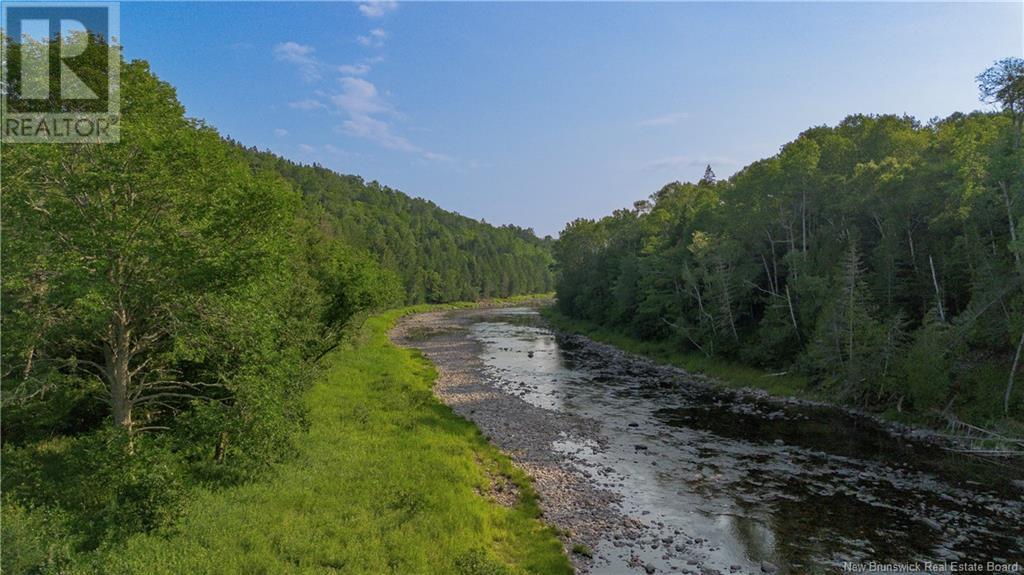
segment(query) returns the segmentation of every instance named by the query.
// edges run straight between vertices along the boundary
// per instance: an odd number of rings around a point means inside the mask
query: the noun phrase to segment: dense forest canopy
[[[717,180],[710,166],[700,183],[670,183],[649,198],[597,221],[580,219],[566,226],[555,246],[558,304],[562,312],[647,339],[676,340],[681,348],[761,366],[805,372],[837,398],[862,405],[926,413],[943,412],[981,421],[1024,412],[1024,394],[1012,388],[1024,343],[1024,244],[1019,231],[1024,225],[1024,153],[1020,125],[1024,116],[1024,61],[1013,58],[1001,61],[978,77],[983,99],[999,104],[1002,112],[957,114],[923,123],[909,117],[853,115],[833,127],[810,128],[772,157],[752,163],[727,180]]]
[[[325,234],[372,253],[380,264],[400,275],[408,303],[472,300],[524,293],[549,292],[553,287],[550,250],[551,240],[538,239],[532,230],[507,225],[496,227],[440,208],[428,200],[414,198],[375,182],[366,183],[359,176],[342,175],[317,165],[300,165],[266,152],[246,150],[253,166],[277,172],[302,193],[312,211],[319,213],[318,222]]]
[[[291,455],[296,434],[304,428],[304,397],[321,357],[340,343],[351,320],[363,312],[406,302],[439,302],[541,291],[551,287],[550,243],[521,228],[489,226],[379,185],[240,147],[198,120],[188,118],[171,85],[159,80],[143,61],[121,65],[121,141],[116,144],[24,144],[3,146],[3,415],[4,571],[61,570],[72,553],[115,543],[130,535],[168,525],[192,490],[246,481]]]

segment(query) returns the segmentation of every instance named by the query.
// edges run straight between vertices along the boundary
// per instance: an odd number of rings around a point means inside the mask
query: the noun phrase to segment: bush
[[[32,508],[44,507],[54,514],[59,510],[67,530],[81,534],[82,548],[93,548],[105,542],[120,540],[135,532],[149,531],[168,524],[174,520],[188,491],[187,470],[182,459],[157,438],[140,435],[130,439],[123,431],[112,428],[73,439],[65,438],[21,448],[9,447],[4,450],[3,488],[5,500]]]
[[[0,541],[3,551],[0,555],[0,569],[4,573],[14,575],[29,575],[63,571],[71,565],[75,549],[80,541],[67,527],[67,517],[63,513],[53,510],[28,508],[5,499],[2,506],[2,521],[0,521]]]

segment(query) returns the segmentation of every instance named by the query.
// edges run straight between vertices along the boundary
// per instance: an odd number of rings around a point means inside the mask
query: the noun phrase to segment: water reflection
[[[894,437],[868,419],[833,409],[784,405],[712,389],[690,382],[675,370],[659,368],[575,336],[558,335],[546,328],[532,309],[514,308],[479,312],[469,331],[482,345],[481,356],[488,374],[501,388],[537,406],[591,418],[601,424],[601,438],[566,438],[555,447],[571,455],[600,485],[624,495],[624,512],[659,526],[671,536],[643,547],[617,553],[621,560],[601,567],[611,573],[624,572],[631,554],[665,569],[757,572],[777,566],[782,573],[836,572],[843,561],[1024,561],[1024,511],[1021,469],[968,461],[920,443]],[[676,562],[665,550],[680,551],[691,563]]]

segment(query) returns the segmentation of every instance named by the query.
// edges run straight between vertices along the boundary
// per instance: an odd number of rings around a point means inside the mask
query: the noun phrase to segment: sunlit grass
[[[394,346],[385,332],[404,311],[398,310],[368,319],[353,343],[329,357],[330,366],[310,394],[311,430],[302,439],[298,458],[278,470],[271,480],[206,494],[191,503],[184,519],[170,532],[134,537],[125,549],[105,554],[99,570],[105,573],[341,573],[571,573],[571,567],[553,530],[540,523],[536,496],[525,476],[483,438],[478,429],[435,399],[430,388],[436,375],[432,365],[417,353]],[[521,495],[518,505],[508,509],[482,495],[495,472],[517,483]]]

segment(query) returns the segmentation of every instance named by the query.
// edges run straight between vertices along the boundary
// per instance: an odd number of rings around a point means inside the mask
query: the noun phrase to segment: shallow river
[[[599,554],[613,559],[593,567],[593,572],[619,573],[642,565],[664,570],[716,569],[723,572],[842,573],[844,562],[1024,562],[1024,474],[1019,463],[992,464],[890,434],[871,420],[834,409],[774,401],[751,395],[713,389],[674,369],[659,367],[580,337],[552,332],[532,308],[508,308],[473,312],[468,335],[478,341],[484,372],[498,387],[544,409],[574,414],[598,422],[602,441],[567,436],[555,448],[571,455],[572,464],[599,486],[622,495],[622,513],[662,527],[674,537],[659,548],[630,546],[609,538],[600,543]],[[686,562],[667,559],[663,551],[677,540],[695,551]]]

